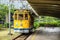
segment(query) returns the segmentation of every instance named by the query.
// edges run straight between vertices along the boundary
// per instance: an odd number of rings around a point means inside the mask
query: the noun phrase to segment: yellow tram
[[[14,22],[14,30],[15,32],[28,33],[32,31],[33,27],[33,20],[34,20],[32,16],[31,17],[31,12],[29,10],[23,9],[21,10],[17,10],[15,11],[13,16]]]

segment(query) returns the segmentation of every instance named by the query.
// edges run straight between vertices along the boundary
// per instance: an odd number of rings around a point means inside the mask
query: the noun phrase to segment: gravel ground
[[[13,29],[11,29],[11,33],[14,35],[8,35],[9,30],[8,29],[7,27],[6,29],[4,29],[0,30],[0,40],[11,40],[15,37],[21,33],[15,33]]]

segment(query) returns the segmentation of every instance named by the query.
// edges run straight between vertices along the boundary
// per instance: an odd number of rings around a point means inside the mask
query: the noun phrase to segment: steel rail
[[[27,33],[29,34],[23,33],[12,39],[13,40],[25,40],[33,33]]]

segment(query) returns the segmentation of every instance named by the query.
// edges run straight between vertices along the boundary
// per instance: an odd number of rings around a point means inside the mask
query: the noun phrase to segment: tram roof
[[[25,12],[30,12],[28,10],[24,9],[16,9],[15,12],[15,14],[28,14]]]

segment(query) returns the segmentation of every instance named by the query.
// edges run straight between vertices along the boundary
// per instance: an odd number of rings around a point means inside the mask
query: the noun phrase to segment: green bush
[[[59,22],[58,27],[60,27],[60,23]]]
[[[39,24],[39,19],[35,18],[34,23],[34,27],[37,28],[41,26],[42,27],[60,27],[60,19],[54,17],[46,16],[42,18],[42,17],[41,15],[40,22]]]
[[[7,28],[9,27],[9,23],[4,23],[4,27]],[[10,23],[10,27],[12,24],[13,23]]]
[[[58,26],[59,28],[60,26],[60,19],[57,24]]]
[[[3,26],[3,24],[0,24],[0,30]]]
[[[39,27],[39,22],[37,21],[34,22],[34,27],[35,29]]]
[[[45,23],[40,23],[40,26],[44,27],[46,23],[44,22]]]

